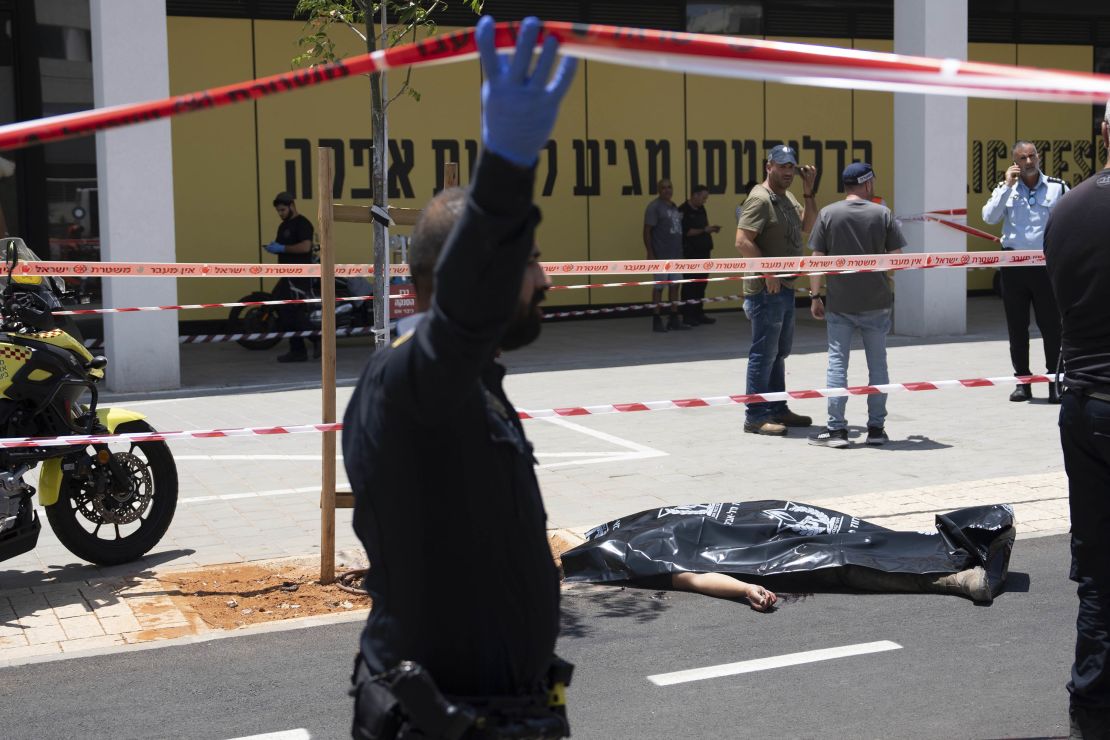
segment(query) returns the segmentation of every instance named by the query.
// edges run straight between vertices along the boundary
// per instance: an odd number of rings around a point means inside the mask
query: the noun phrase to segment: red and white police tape
[[[1024,375],[903,383],[769,393],[581,406],[533,410],[516,409],[521,420],[533,419],[737,405],[775,401],[901,392],[931,391],[949,388],[973,388],[1014,384],[1051,382],[1052,378],[1042,375]],[[179,439],[263,436],[341,431],[343,424],[338,422],[323,424],[283,425],[276,426],[104,435],[72,435],[56,437],[26,437],[0,438],[0,448],[102,444],[117,442],[165,441]]]
[[[888,254],[808,257],[594,261],[541,262],[547,275],[600,274],[723,273],[747,272],[766,273],[797,272],[809,273],[836,270],[856,270],[879,271],[944,267],[962,267],[966,268],[1045,264],[1043,252],[1035,250],[1007,250],[999,251]],[[245,263],[160,263],[39,261],[19,263],[16,274],[70,277],[303,277],[320,277],[320,265],[288,265]],[[336,277],[365,276],[373,274],[373,265],[343,264],[336,266]],[[408,276],[408,265],[391,265],[390,276]]]
[[[537,43],[552,35],[560,41],[562,54],[615,64],[679,72],[837,88],[1074,103],[1103,104],[1110,98],[1110,76],[1105,75],[920,57],[832,47],[725,36],[546,21]],[[183,113],[228,105],[374,71],[462,61],[478,55],[472,28],[330,63],[159,100],[79,112],[0,127],[0,151],[91,134],[98,131],[176,116]],[[515,46],[518,23],[499,23],[496,30],[496,45],[502,49]]]
[[[544,319],[555,319],[631,312],[659,307],[690,305],[702,303],[724,302],[743,299],[743,295],[728,295],[730,296],[712,297],[665,302],[548,312],[544,313]],[[254,342],[298,337],[309,338],[321,336],[321,331],[299,331],[258,333],[235,333],[188,335],[179,335],[179,344],[235,342],[245,340]],[[373,334],[373,329],[369,327],[354,327],[337,331],[336,338],[369,336]],[[104,346],[103,339],[86,339],[83,345],[89,349],[98,349]]]
[[[58,316],[142,312],[171,311],[202,309],[244,307],[274,306],[296,304],[317,304],[322,302],[322,298],[308,298],[304,299],[292,299],[191,304],[112,308],[56,310],[51,314]],[[373,296],[355,296],[351,297],[336,297],[336,302],[359,302],[373,299]],[[411,294],[389,295],[390,299],[411,298]]]
[[[999,237],[991,233],[966,225],[966,219],[967,211],[965,207],[958,209],[951,209],[931,211],[908,217],[898,216],[897,220],[905,222],[933,222],[997,244],[1001,241]]]
[[[287,304],[319,304],[321,299],[297,299],[196,304],[92,309],[73,309],[53,311],[53,315],[86,315],[120,313],[151,312],[158,311],[267,306],[275,306]],[[570,285],[553,285],[548,290],[555,291],[618,287],[635,287],[752,280],[763,279],[772,273],[726,276],[707,278],[687,278],[668,280],[627,281]],[[800,273],[773,273],[774,277],[785,278],[808,276],[842,275],[874,272],[874,270],[832,270]],[[372,300],[373,296],[338,297],[337,301],[359,301]],[[412,292],[388,296],[393,300],[414,299]],[[888,268],[889,272],[919,268]],[[951,265],[934,265],[935,268],[954,267]],[[970,270],[989,269],[971,266]]]

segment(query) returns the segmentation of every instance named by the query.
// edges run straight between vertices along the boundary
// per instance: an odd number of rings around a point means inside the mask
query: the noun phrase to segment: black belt
[[[372,675],[361,656],[356,663],[355,686],[351,693],[357,694],[362,681],[372,682],[384,693],[382,711],[391,715],[371,724],[383,729],[387,726],[393,728],[380,734],[372,732],[363,736],[374,738],[406,738],[411,736],[456,740],[554,740],[570,736],[565,710],[565,686],[569,685],[574,666],[555,657],[547,678],[548,690],[520,696],[465,697],[444,695],[439,691],[430,675],[417,664],[406,661],[382,674]]]
[[[1106,402],[1110,402],[1110,385],[1076,386],[1069,386],[1065,377],[1065,390],[1074,392],[1080,395]]]

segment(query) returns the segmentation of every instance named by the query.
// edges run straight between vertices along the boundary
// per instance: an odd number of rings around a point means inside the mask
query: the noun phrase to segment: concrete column
[[[966,98],[899,93],[894,95],[894,204],[899,214],[912,215],[932,210],[965,207],[967,199],[967,111]],[[901,271],[895,274],[895,333],[914,336],[936,336],[966,333],[966,270],[959,269]],[[967,60],[968,0],[895,0],[895,53]],[[966,252],[966,239],[961,232],[936,224],[905,222],[903,228],[911,252]]]
[[[171,127],[169,121],[158,121],[96,134],[102,261],[176,262],[172,167]],[[167,31],[165,3],[124,0],[90,0],[95,107],[102,107],[163,98],[169,95]],[[109,360],[107,379],[110,390],[139,391],[180,387],[180,363],[176,314],[172,312],[105,315],[105,339]],[[176,283],[173,279],[119,278],[103,280],[105,305],[111,307],[176,304]]]

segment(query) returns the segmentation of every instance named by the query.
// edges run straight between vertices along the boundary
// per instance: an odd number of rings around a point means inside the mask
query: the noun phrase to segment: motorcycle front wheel
[[[248,306],[231,308],[228,320],[228,332],[235,334],[266,334],[279,332],[279,322],[277,306]],[[252,350],[267,350],[277,345],[282,339],[272,337],[264,339],[252,339],[242,338],[236,341],[242,347]],[[249,302],[273,300],[273,295],[263,292],[254,292],[242,298],[237,302]]]
[[[50,525],[61,543],[77,557],[99,565],[114,565],[136,560],[151,550],[163,537],[174,515],[178,496],[178,478],[173,456],[165,442],[125,442],[106,445],[118,464],[126,471],[129,478],[126,492],[98,494],[95,488],[96,472],[106,472],[97,460],[98,449],[92,446],[87,447],[93,474],[79,479],[72,473],[64,470],[57,502],[45,508]],[[154,432],[153,428],[142,420],[118,425],[117,433]]]

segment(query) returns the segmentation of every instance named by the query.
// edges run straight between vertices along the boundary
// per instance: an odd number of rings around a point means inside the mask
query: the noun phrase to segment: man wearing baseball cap
[[[827,388],[847,387],[847,373],[852,337],[858,331],[863,341],[871,386],[889,383],[886,354],[886,337],[890,330],[893,296],[888,272],[827,275],[827,302],[820,294],[821,276],[810,276],[811,313],[813,317],[826,320],[828,340]],[[857,162],[847,166],[842,174],[846,198],[821,209],[809,239],[814,256],[847,256],[900,253],[906,244],[898,223],[888,208],[873,201],[875,177],[871,164]],[[828,401],[828,422],[826,428],[810,439],[810,444],[843,449],[849,446],[845,409],[847,397],[830,397]],[[889,440],[885,430],[886,394],[868,394],[867,445],[883,445]]]
[[[801,257],[803,253],[803,233],[811,229],[817,215],[814,188],[817,172],[814,166],[798,167],[795,148],[788,145],[778,145],[770,150],[765,165],[766,179],[752,188],[739,213],[736,246],[742,257]],[[790,354],[794,331],[794,278],[768,277],[744,280],[744,310],[752,325],[752,342],[748,358],[746,394],[758,394],[785,391],[785,358]],[[792,413],[784,401],[748,404],[743,431],[762,435],[785,436],[787,427],[809,427],[812,418]],[[797,172],[802,175],[804,208],[788,190]]]

